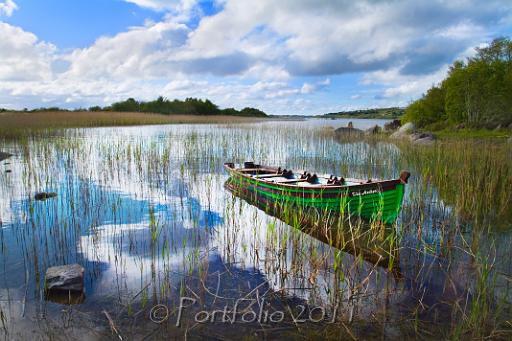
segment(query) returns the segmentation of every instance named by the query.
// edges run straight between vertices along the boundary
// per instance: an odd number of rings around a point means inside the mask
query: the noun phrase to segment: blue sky
[[[160,95],[168,98],[207,97],[222,107],[254,106],[273,114],[313,114],[345,110],[389,106],[405,106],[443,78],[452,62],[472,55],[475,46],[480,46],[499,36],[510,36],[512,29],[512,6],[510,1],[393,1],[261,0],[257,1],[229,0],[200,1],[194,0],[49,0],[0,0],[0,107],[20,109],[55,105],[70,108],[104,105],[130,97],[148,101]]]

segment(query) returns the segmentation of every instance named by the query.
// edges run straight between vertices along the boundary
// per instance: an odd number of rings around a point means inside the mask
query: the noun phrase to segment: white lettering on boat
[[[359,191],[351,192],[351,196],[359,196],[366,195],[370,194],[379,193],[382,191],[378,189],[368,189],[370,190]]]

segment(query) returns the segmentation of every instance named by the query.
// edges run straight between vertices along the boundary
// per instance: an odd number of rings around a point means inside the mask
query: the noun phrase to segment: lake
[[[469,334],[475,327],[504,340],[510,336],[512,290],[511,223],[509,207],[510,174],[507,161],[496,160],[495,169],[504,169],[491,189],[479,182],[482,193],[499,193],[496,205],[488,206],[478,192],[464,191],[468,197],[459,195],[450,179],[457,179],[459,157],[446,155],[444,147],[421,147],[420,151],[385,139],[340,142],[332,130],[352,122],[356,128],[367,129],[387,120],[332,120],[310,119],[302,121],[268,121],[246,124],[204,124],[75,129],[49,132],[44,136],[0,141],[0,149],[15,155],[0,163],[0,268],[0,332],[5,339],[100,340],[112,338],[129,340],[192,339],[265,339],[413,338],[435,339]],[[403,168],[412,172],[398,221],[372,240],[372,244],[393,245],[383,252],[386,262],[377,261],[352,245],[340,245],[323,235],[301,231],[302,225],[277,213],[268,211],[224,187],[228,178],[223,163],[249,161],[363,179],[396,179]],[[49,266],[77,263],[85,268],[85,295],[78,297],[51,297],[45,293],[45,272]],[[436,176],[431,166],[443,157],[454,159],[450,174]],[[471,188],[482,176],[477,166],[470,166],[473,176],[465,188]],[[56,197],[41,201],[34,200],[35,193],[56,192]],[[459,148],[478,155],[482,144],[469,144]]]

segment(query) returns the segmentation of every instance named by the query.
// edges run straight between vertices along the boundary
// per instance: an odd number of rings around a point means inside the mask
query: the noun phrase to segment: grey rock
[[[431,133],[427,132],[425,133],[414,133],[409,136],[409,138],[413,144],[422,145],[430,145],[434,144],[435,140],[435,136]]]
[[[414,124],[411,122],[409,122],[405,124],[398,129],[398,132],[404,134],[408,134],[414,132],[416,128]]]
[[[392,139],[399,139],[404,137],[404,135],[399,133],[398,132],[397,130],[396,132],[392,133],[389,137]]]
[[[40,193],[36,193],[34,198],[39,201],[44,200],[58,196],[57,195],[57,193],[53,192],[38,192]]]
[[[48,268],[46,272],[45,280],[46,284],[46,289],[50,291],[83,291],[84,273],[84,268],[78,264],[72,264],[70,265],[56,266]]]
[[[428,138],[421,138],[423,139],[418,139],[413,141],[413,144],[418,145],[433,145],[435,142],[435,140]]]
[[[396,131],[392,134],[391,133],[390,138],[395,139],[401,139],[406,138],[415,131],[416,128],[414,124],[410,122],[408,122],[402,126]]]

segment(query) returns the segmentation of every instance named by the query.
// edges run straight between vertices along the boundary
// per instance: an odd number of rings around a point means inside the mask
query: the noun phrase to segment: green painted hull
[[[236,186],[247,190],[274,202],[286,205],[313,207],[320,210],[338,211],[341,215],[352,216],[359,216],[370,221],[380,221],[387,224],[393,223],[397,218],[400,211],[404,194],[404,184],[398,179],[354,186],[344,186],[336,188],[312,188],[296,186],[283,186],[262,181],[242,174],[233,169],[227,168],[231,176],[230,180]]]

